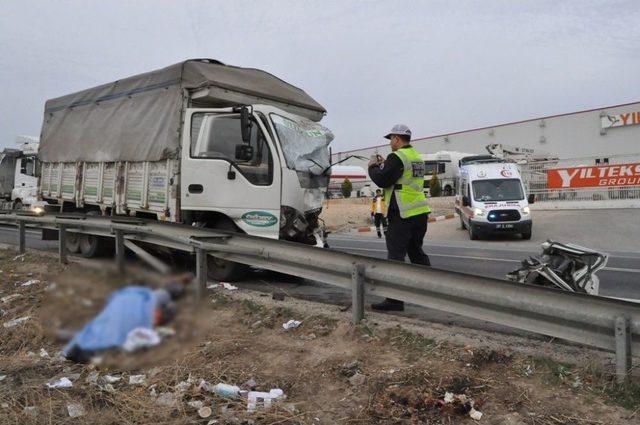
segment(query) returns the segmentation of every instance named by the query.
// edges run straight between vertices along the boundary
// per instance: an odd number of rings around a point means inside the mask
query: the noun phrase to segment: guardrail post
[[[63,223],[58,225],[59,235],[59,260],[61,264],[68,264],[67,256],[66,237],[66,227]]]
[[[19,250],[20,254],[24,254],[26,250],[26,225],[25,221],[21,220],[18,221],[19,235]]]
[[[617,382],[621,384],[627,379],[632,367],[631,344],[631,336],[629,319],[625,317],[617,317],[615,321],[615,337],[616,359],[616,376]]]
[[[125,254],[124,235],[123,231],[117,229],[114,231],[115,235],[115,249],[116,263],[118,272],[122,275],[125,273]]]
[[[205,293],[207,280],[207,250],[200,248],[196,248],[196,287],[195,291],[197,300],[200,301]]]
[[[352,270],[351,276],[352,284],[352,318],[353,324],[358,324],[364,317],[364,266],[361,264],[354,264]]]

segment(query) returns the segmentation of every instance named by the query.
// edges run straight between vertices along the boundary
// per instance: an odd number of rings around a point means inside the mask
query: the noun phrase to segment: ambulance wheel
[[[477,240],[479,239],[477,231],[473,229],[473,227],[470,223],[468,227],[469,236],[470,240]]]
[[[532,231],[527,231],[529,232],[523,232],[522,235],[522,239],[526,240],[530,240],[532,236]]]
[[[207,258],[207,276],[210,280],[231,282],[241,280],[247,276],[250,270],[250,266],[243,264],[234,262],[208,255]],[[239,230],[234,223],[227,219],[223,219],[216,222],[212,227],[217,229],[235,232],[239,232]]]
[[[463,216],[459,216],[460,222],[460,226],[462,230],[466,230],[467,227],[466,226],[462,217]]]

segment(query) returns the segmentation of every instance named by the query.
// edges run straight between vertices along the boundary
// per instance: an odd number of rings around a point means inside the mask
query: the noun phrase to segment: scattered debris
[[[175,405],[177,403],[177,399],[174,393],[166,392],[168,393],[163,393],[159,394],[156,400],[156,404],[160,405],[161,406],[171,407]]]
[[[187,401],[187,405],[197,410],[201,409],[204,405],[204,402],[200,400],[196,400],[188,402]]]
[[[238,287],[226,282],[221,282],[217,284],[212,284],[207,286],[207,289],[217,289],[221,287],[221,288],[232,291],[238,289]]]
[[[155,328],[156,333],[162,338],[166,338],[171,337],[176,335],[176,331],[172,328],[170,327],[160,326]]]
[[[188,391],[191,387],[193,383],[193,381],[191,377],[189,377],[186,381],[182,381],[175,386],[176,390],[181,393]]]
[[[4,303],[7,303],[15,299],[22,297],[22,294],[13,294],[0,298],[0,301]]]
[[[204,380],[202,380],[199,385],[199,388],[204,389],[204,390],[226,398],[239,398],[241,389],[238,386],[220,383],[213,385]]]
[[[122,345],[123,350],[130,353],[145,348],[149,348],[158,345],[162,340],[155,330],[148,328],[138,327],[133,329],[128,333],[125,341]]]
[[[272,389],[268,392],[262,392],[252,391],[247,394],[247,412],[251,413],[255,411],[257,407],[258,402],[262,400],[264,409],[266,410],[270,408],[272,404],[272,400],[276,400],[284,396],[283,390],[277,388],[276,389]]]
[[[6,313],[6,311],[2,309],[0,309],[0,317],[4,316]]]
[[[99,372],[95,371],[93,371],[85,378],[85,382],[91,384],[97,384],[99,376]]]
[[[299,327],[300,326],[302,322],[300,321],[294,320],[292,319],[282,325],[285,331],[286,330],[287,330]]]
[[[469,416],[473,419],[479,421],[482,417],[483,416],[482,412],[479,411],[472,407],[469,412]]]
[[[32,280],[28,280],[28,281],[21,284],[22,287],[26,287],[34,285],[39,283],[42,281],[35,279],[30,279]]]
[[[212,410],[210,407],[206,406],[199,408],[198,411],[198,415],[202,418],[207,418],[211,416],[212,414]]]
[[[349,378],[349,382],[352,386],[357,387],[364,385],[366,381],[366,376],[360,372],[356,372],[354,375]]]
[[[1,382],[6,379],[6,375],[2,374],[1,376],[0,374],[0,382]]]
[[[146,385],[146,375],[142,374],[138,375],[131,375],[129,378],[129,385]]]
[[[355,360],[350,362],[342,364],[340,367],[340,372],[343,376],[350,377],[361,371],[361,363],[357,360]]]
[[[67,410],[70,417],[73,418],[84,416],[86,413],[84,407],[79,403],[69,403],[67,406]]]
[[[47,351],[43,348],[41,348],[39,354],[40,357],[43,358],[49,358],[49,355]]]
[[[73,387],[73,384],[71,380],[70,381],[67,377],[63,377],[55,381],[51,381],[45,384],[48,388],[54,389],[69,388]]]
[[[26,414],[33,416],[37,415],[38,412],[38,408],[35,406],[26,406],[23,408],[23,412]]]
[[[278,301],[284,301],[286,297],[286,294],[283,292],[279,291],[272,293],[272,299]]]
[[[474,408],[474,400],[464,394],[455,394],[451,392],[446,392],[443,398],[439,403],[442,406],[447,405],[451,405],[454,407],[454,411],[461,413],[468,413],[471,418],[475,420],[480,420],[483,414],[479,411]]]
[[[23,317],[17,318],[4,323],[3,326],[6,328],[11,328],[29,320],[30,320],[31,316],[25,316]]]
[[[24,261],[26,254],[25,252],[25,254],[21,254],[17,256],[16,255],[13,259],[13,261],[20,261],[24,262]]]
[[[243,386],[242,387],[252,390],[256,388],[257,387],[257,383],[254,378],[251,378],[241,385]]]
[[[123,378],[120,376],[104,375],[102,378],[103,381],[108,384],[112,384],[121,380]]]

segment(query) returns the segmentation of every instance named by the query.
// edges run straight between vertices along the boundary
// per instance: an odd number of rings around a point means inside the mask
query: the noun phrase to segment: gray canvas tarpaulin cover
[[[154,161],[176,157],[180,147],[180,135],[185,89],[190,92],[203,90],[205,94],[197,101],[197,107],[225,107],[240,104],[259,103],[270,104],[319,119],[327,111],[301,89],[291,85],[268,73],[261,70],[228,66],[214,60],[193,59],[158,70],[139,75],[46,101],[39,153],[40,159],[45,162],[104,161]]]

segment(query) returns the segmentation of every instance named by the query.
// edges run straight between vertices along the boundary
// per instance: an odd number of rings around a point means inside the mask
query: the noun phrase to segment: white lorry
[[[212,59],[195,59],[51,100],[46,102],[39,155],[42,162],[39,195],[65,212],[82,212],[95,215],[126,215],[197,226],[239,231],[267,238],[279,238],[323,247],[325,234],[318,220],[329,179],[330,159],[328,145],[334,137],[329,130],[318,123],[327,111],[303,91],[264,71],[230,66]],[[210,276],[215,279],[237,279],[245,273],[246,266],[209,257]],[[98,252],[102,241],[98,236],[68,237],[68,249],[91,257]]]
[[[486,234],[505,233],[512,233],[521,234],[523,239],[530,239],[532,235],[532,219],[529,204],[534,203],[534,195],[526,196],[518,166],[491,155],[478,155],[460,159],[458,183],[460,190],[455,199],[455,210],[459,215],[462,229],[468,229],[470,239],[474,240]]]
[[[29,136],[18,136],[16,142],[16,148],[6,148],[0,155],[0,196],[3,209],[12,209],[21,210],[27,208],[31,209],[38,213],[44,211],[43,207],[43,203],[38,201],[37,194],[37,189],[38,179],[37,175],[38,165],[38,159],[37,154],[39,142],[37,137]]]
[[[422,154],[421,156],[424,161],[425,167],[425,174],[424,189],[426,194],[429,194],[429,184],[434,172],[439,180],[442,188],[442,196],[451,196],[457,193],[457,179],[459,172],[459,160],[473,154],[453,151],[440,151],[432,154]]]

